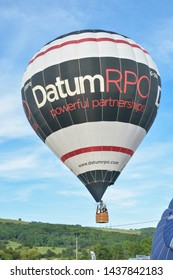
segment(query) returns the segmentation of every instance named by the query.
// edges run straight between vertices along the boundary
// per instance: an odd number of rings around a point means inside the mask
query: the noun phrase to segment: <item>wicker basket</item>
[[[108,214],[108,212],[102,212],[100,213],[96,213],[96,223],[108,223],[109,219]]]

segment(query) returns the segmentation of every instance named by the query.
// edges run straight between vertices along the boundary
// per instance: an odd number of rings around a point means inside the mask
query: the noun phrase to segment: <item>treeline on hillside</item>
[[[99,229],[83,227],[79,225],[62,225],[36,222],[26,223],[18,222],[20,223],[7,222],[3,223],[0,223],[0,238],[1,242],[0,247],[0,259],[40,259],[44,258],[49,259],[75,259],[76,253],[76,238],[78,241],[78,255],[79,259],[90,259],[90,252],[91,250],[95,252],[98,259],[127,259],[138,254],[143,254],[148,255],[150,254],[152,238],[155,230],[154,228],[141,229],[139,234],[131,232],[131,234],[112,231],[107,231]],[[7,246],[9,240],[20,244],[19,248],[12,249]],[[38,247],[43,247],[45,246],[50,248],[43,254],[39,252]],[[58,254],[54,252],[54,248],[61,248]]]

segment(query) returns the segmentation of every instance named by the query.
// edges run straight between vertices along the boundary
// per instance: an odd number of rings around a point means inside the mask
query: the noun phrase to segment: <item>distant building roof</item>
[[[129,260],[149,260],[150,258],[150,256],[142,255],[136,255],[136,257],[134,258],[129,258]]]

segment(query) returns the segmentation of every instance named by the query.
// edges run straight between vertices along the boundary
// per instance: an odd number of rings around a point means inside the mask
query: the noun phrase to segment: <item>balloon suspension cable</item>
[[[108,212],[107,208],[105,203],[101,200],[98,204],[97,207],[98,213]]]

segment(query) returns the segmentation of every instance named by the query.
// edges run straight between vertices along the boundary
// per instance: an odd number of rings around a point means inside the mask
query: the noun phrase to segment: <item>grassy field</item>
[[[141,232],[141,231],[136,229],[134,230],[120,229],[106,228],[101,228],[98,230],[101,230],[111,232],[123,233],[130,234],[135,234],[139,235]]]
[[[29,222],[24,221],[20,220],[6,219],[4,219],[0,218],[0,223],[9,223],[22,224],[28,224]]]
[[[66,249],[64,248],[55,247],[41,246],[43,247],[39,246],[41,247],[34,247],[38,249],[39,253],[44,254],[46,253],[48,249],[55,253],[56,254],[57,254],[61,253],[63,249]],[[8,248],[12,248],[14,250],[18,248],[20,246],[21,246],[23,245],[17,242],[12,241],[8,241],[8,244],[5,246]]]
[[[21,244],[17,242],[12,241],[8,241],[8,244],[5,246],[8,248],[12,248],[14,250],[20,246],[21,246]]]
[[[46,247],[35,247],[38,248],[38,249],[41,254],[45,254],[46,253],[48,249],[55,253],[56,254],[57,254],[61,253],[63,249],[67,249],[65,248],[52,247],[48,247],[44,246]]]

